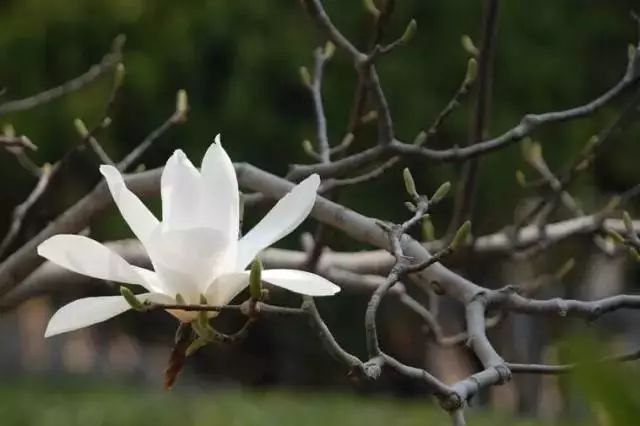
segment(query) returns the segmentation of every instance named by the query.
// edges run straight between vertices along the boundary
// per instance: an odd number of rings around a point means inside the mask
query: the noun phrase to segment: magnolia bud
[[[300,66],[299,71],[300,77],[304,85],[309,86],[311,86],[312,82],[311,76],[309,70],[304,66]]]
[[[471,226],[471,222],[468,220],[462,224],[454,236],[450,245],[451,249],[455,250],[456,249],[466,242],[467,239],[470,234]]]
[[[419,198],[419,196],[416,189],[415,182],[409,169],[405,168],[403,171],[403,175],[405,187],[408,194],[414,199]]]
[[[262,285],[261,276],[263,267],[261,262],[259,258],[256,258],[253,262],[251,268],[249,281],[250,293],[252,300],[260,300],[262,297]]]
[[[468,61],[467,68],[463,85],[468,85],[474,82],[477,77],[477,71],[478,65],[476,59],[472,57]]]
[[[461,43],[464,50],[472,56],[476,57],[479,55],[479,51],[473,42],[473,41],[470,36],[465,34],[461,38]]]
[[[440,186],[436,191],[431,198],[431,202],[435,204],[439,203],[448,193],[451,187],[451,185],[449,181],[447,181],[440,185]]]
[[[187,93],[183,88],[177,92],[176,99],[176,112],[179,116],[184,117],[186,116],[189,107],[188,102],[188,97]]]
[[[83,139],[88,137],[90,134],[88,129],[85,124],[81,119],[77,118],[74,121],[74,126],[77,132]]]
[[[120,286],[120,293],[127,302],[131,307],[133,309],[141,312],[145,310],[144,304],[138,299],[136,297],[130,289],[124,286]]]
[[[401,41],[406,44],[407,43],[411,41],[414,37],[417,31],[417,21],[414,19],[412,19],[407,26],[402,36],[401,37]]]

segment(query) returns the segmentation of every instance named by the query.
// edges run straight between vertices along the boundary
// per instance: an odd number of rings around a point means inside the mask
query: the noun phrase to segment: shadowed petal
[[[130,306],[122,296],[107,296],[103,297],[92,297],[79,299],[68,304],[59,309],[52,317],[49,322],[45,333],[45,337],[49,337],[55,335],[75,330],[105,321],[130,309]],[[151,293],[136,295],[142,301],[149,301],[159,303],[174,303],[173,299],[161,294]]]
[[[203,205],[201,175],[181,150],[176,150],[166,163],[161,176],[161,189],[163,224],[173,230],[182,230],[202,226],[201,206]]]
[[[133,232],[140,241],[145,245],[151,233],[159,223],[157,219],[134,193],[127,188],[120,173],[115,167],[107,165],[102,165],[99,170],[105,178],[113,198],[121,214]]]
[[[315,173],[296,186],[277,203],[257,225],[238,242],[238,259],[236,265],[236,270],[242,270],[253,260],[260,251],[276,242],[290,233],[303,222],[310,212],[314,204],[318,187],[320,183],[320,177]]]
[[[139,284],[152,291],[160,290],[155,284],[147,281],[144,275],[140,273],[141,268],[134,267],[117,254],[98,242],[87,237],[68,234],[59,234],[48,239],[39,245],[37,249],[38,254],[56,264],[77,273],[100,279],[115,281],[124,283]]]

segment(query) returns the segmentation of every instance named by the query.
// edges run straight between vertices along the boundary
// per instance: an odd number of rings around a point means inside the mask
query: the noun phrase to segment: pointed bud
[[[516,180],[520,186],[525,187],[527,183],[526,180],[526,178],[524,174],[521,170],[517,169],[515,174],[516,178]]]
[[[573,258],[569,258],[554,275],[557,280],[559,280],[563,278],[574,268],[575,264],[575,259]]]
[[[300,77],[304,85],[308,87],[312,85],[312,80],[311,75],[309,71],[306,66],[300,66],[299,71]]]
[[[626,229],[628,233],[633,234],[635,233],[633,222],[631,217],[627,211],[623,211],[623,219],[625,226]]]
[[[88,137],[89,137],[90,134],[88,129],[85,124],[81,119],[77,118],[74,121],[74,126],[77,132],[80,136],[80,137],[84,139]]]
[[[405,168],[403,171],[403,176],[404,180],[405,188],[407,192],[411,197],[415,199],[419,198],[419,196],[416,189],[415,182],[411,173],[409,169]]]
[[[422,237],[424,241],[433,241],[436,239],[435,236],[435,230],[432,222],[430,218],[430,216],[426,215],[422,218]]]
[[[189,108],[187,92],[183,88],[177,92],[176,99],[176,112],[180,117],[185,118]]]
[[[252,300],[260,300],[262,296],[262,283],[261,276],[263,268],[262,263],[258,257],[253,262],[251,268],[249,281],[250,293]]]
[[[377,120],[378,114],[376,110],[372,110],[368,112],[361,117],[361,122],[364,124]]]
[[[4,136],[12,138],[13,136],[14,138],[16,134],[15,129],[11,123],[7,123],[3,125],[3,132]]]
[[[404,204],[407,209],[412,212],[416,212],[417,208],[412,202],[406,201]]]
[[[302,147],[305,153],[306,153],[312,157],[316,157],[317,155],[318,154],[314,151],[312,143],[308,140],[306,139],[302,141]]]
[[[624,244],[625,242],[625,238],[619,233],[615,230],[611,229],[608,229],[606,232],[614,241],[620,244]]]
[[[188,357],[192,356],[198,350],[203,347],[210,343],[209,340],[203,337],[198,337],[188,346],[185,352],[185,356]]]
[[[446,181],[438,188],[431,198],[431,202],[435,204],[439,203],[448,193],[451,187],[450,181]]]
[[[464,222],[456,232],[450,244],[451,249],[455,250],[462,245],[465,244],[470,234],[471,226],[471,222],[468,220]]]
[[[620,196],[613,196],[605,207],[604,210],[606,212],[612,212],[616,209],[617,209],[621,202],[621,200]]]
[[[374,0],[363,0],[363,3],[365,10],[376,18],[380,16],[380,12],[376,5],[375,4]]]
[[[468,85],[474,82],[477,77],[477,69],[478,65],[476,59],[472,57],[468,61],[466,73],[465,78],[463,83],[464,85]]]
[[[126,72],[124,64],[120,62],[120,63],[117,64],[114,75],[114,80],[113,85],[115,90],[119,89],[122,85],[123,84]]]
[[[335,46],[331,41],[327,41],[324,47],[323,55],[326,60],[331,59],[333,56],[335,52]]]
[[[410,42],[414,37],[417,31],[417,21],[414,19],[412,19],[407,26],[401,38],[402,43],[406,44]]]
[[[124,286],[120,286],[120,293],[127,302],[131,307],[133,309],[137,311],[141,312],[145,311],[145,307],[143,303],[138,299],[136,297],[130,289]]]
[[[464,50],[472,56],[476,57],[479,55],[479,51],[473,42],[473,41],[470,36],[465,34],[461,38],[461,43]]]

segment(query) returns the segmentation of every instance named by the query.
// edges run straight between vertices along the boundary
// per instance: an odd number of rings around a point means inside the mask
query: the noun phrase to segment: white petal
[[[314,204],[318,187],[321,181],[317,174],[313,174],[296,186],[277,203],[257,225],[238,242],[238,260],[236,264],[237,270],[242,270],[251,262],[260,251],[276,242],[290,233],[308,216]]]
[[[138,284],[149,288],[144,276],[120,256],[98,242],[80,235],[60,234],[48,239],[38,246],[37,251],[39,255],[71,271],[99,279],[110,280],[125,283]]]
[[[272,270],[266,270],[262,271],[262,280],[271,284],[288,290],[294,292],[311,296],[328,296],[333,295],[340,291],[339,287],[321,276],[305,271],[286,269],[274,269]]]
[[[229,248],[228,242],[219,231],[208,228],[195,228],[184,230],[167,230],[163,225],[155,230],[150,239],[150,248],[149,253],[154,265],[164,284],[171,289],[171,295],[178,293],[192,302],[197,302],[200,293],[204,291],[212,281],[214,277],[230,271],[233,266],[233,253]]]
[[[170,229],[181,230],[201,226],[201,222],[202,186],[200,174],[181,150],[176,150],[166,163],[161,176],[161,190],[163,217],[163,223]]]
[[[214,282],[209,286],[205,293],[208,303],[212,305],[226,305],[245,288],[249,285],[249,271],[233,273],[223,275],[216,278]]]
[[[217,135],[214,143],[207,150],[203,159],[201,169],[203,184],[204,215],[207,226],[217,229],[225,233],[233,241],[237,240],[239,225],[239,196],[238,185],[234,167],[228,155],[220,143],[220,135]]]
[[[130,309],[130,306],[122,296],[106,296],[104,297],[92,297],[75,300],[59,309],[52,317],[49,322],[44,337],[48,337],[89,326],[101,322],[105,321]],[[147,300],[158,303],[174,303],[172,299],[160,294],[150,293],[136,295],[142,301]]]
[[[105,178],[113,198],[123,217],[137,238],[144,244],[151,233],[159,223],[157,219],[134,193],[127,188],[120,173],[115,167],[107,165],[102,165],[99,170]]]
[[[326,279],[318,275],[304,271],[284,269],[262,270],[262,280],[267,283],[283,288],[296,293],[314,296],[328,296],[333,295],[340,291],[340,287],[332,283]],[[248,286],[250,270],[236,273],[228,274],[218,277],[208,289],[205,295],[209,303],[215,305],[226,305],[244,289]]]

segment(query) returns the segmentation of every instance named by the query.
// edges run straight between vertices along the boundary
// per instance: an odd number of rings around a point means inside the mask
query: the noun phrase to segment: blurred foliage
[[[405,401],[377,398],[362,399],[352,395],[330,394],[269,392],[263,393],[232,390],[209,393],[200,391],[196,394],[178,393],[156,393],[132,388],[83,385],[59,385],[54,388],[35,383],[23,384],[14,387],[4,384],[0,390],[0,417],[4,426],[139,426],[148,425],[165,426],[235,425],[288,426],[361,425],[380,426],[393,424],[398,426],[429,425],[450,425],[448,415],[425,401]],[[491,417],[481,412],[473,413],[473,425],[482,426],[536,426],[536,422],[520,421],[499,416]]]
[[[626,363],[598,362],[609,355],[602,340],[591,334],[579,334],[562,342],[560,346],[560,356],[564,362],[578,363],[579,367],[564,380],[575,396],[583,399],[576,401],[574,412],[588,406],[588,413],[581,413],[588,419],[602,426],[627,426],[637,425],[640,417],[640,396],[634,389],[640,379],[640,371],[636,363]]]

